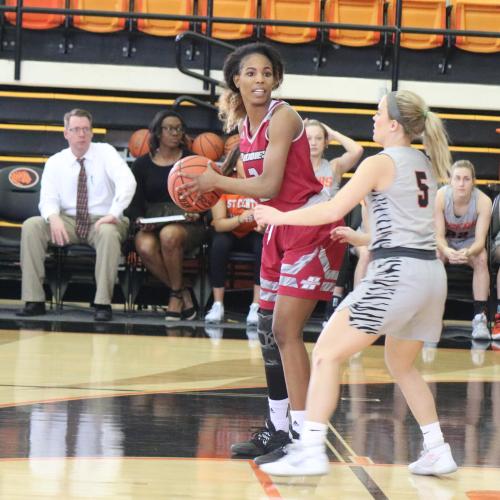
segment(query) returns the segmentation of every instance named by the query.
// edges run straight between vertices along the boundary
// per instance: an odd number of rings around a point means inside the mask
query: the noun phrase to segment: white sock
[[[444,438],[440,426],[439,421],[420,427],[423,435],[424,440],[424,444],[427,449],[430,449],[444,444]]]
[[[290,410],[291,426],[293,430],[294,431],[300,435],[301,433],[305,418],[305,414],[306,414],[305,410]]]
[[[289,425],[288,410],[289,402],[288,398],[281,400],[272,400],[268,398],[269,412],[271,421],[277,431],[280,430],[287,432],[289,431]]]
[[[305,446],[313,446],[324,445],[327,433],[328,428],[327,424],[320,423],[311,421],[305,420],[302,427],[302,431],[300,441]]]

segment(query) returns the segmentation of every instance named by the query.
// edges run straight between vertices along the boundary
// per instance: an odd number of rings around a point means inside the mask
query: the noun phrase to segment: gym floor
[[[383,364],[383,345],[374,345],[345,364],[340,406],[331,421],[328,444],[332,467],[329,476],[278,480],[259,471],[250,459],[230,457],[230,443],[248,438],[250,429],[261,426],[267,405],[260,349],[255,329],[246,329],[243,314],[229,315],[229,322],[219,327],[205,328],[201,321],[166,325],[160,312],[125,313],[116,310],[112,324],[94,323],[91,311],[71,306],[39,318],[19,321],[14,314],[19,304],[4,304],[0,313],[0,498],[13,499],[77,498],[148,499],[310,499],[314,498],[439,499],[500,499],[500,342],[472,342],[468,338],[470,323],[446,322],[440,346],[426,346],[418,362],[437,399],[442,428],[460,467],[457,473],[441,478],[411,476],[405,465],[417,458],[422,445],[419,429]],[[320,330],[320,319],[309,323],[305,333],[309,351]]]

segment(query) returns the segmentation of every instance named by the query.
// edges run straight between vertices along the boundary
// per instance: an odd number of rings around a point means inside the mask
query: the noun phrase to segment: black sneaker
[[[265,422],[265,427],[259,429],[254,432],[249,440],[244,442],[236,443],[231,446],[231,452],[235,455],[243,455],[251,457],[254,457],[266,454],[274,450],[282,447],[291,441],[286,431],[277,431],[269,418]]]
[[[299,440],[300,436],[297,432],[293,431],[290,427],[290,432],[289,436],[288,441],[279,447],[265,454],[255,457],[254,461],[258,466],[265,464],[274,462],[284,457],[287,453],[287,449],[288,445],[294,441]]]

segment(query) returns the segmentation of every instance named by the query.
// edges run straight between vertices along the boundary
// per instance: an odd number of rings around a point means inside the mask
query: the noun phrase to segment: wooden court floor
[[[443,429],[461,469],[455,474],[440,478],[411,476],[405,465],[418,457],[421,445],[418,427],[383,364],[383,346],[377,344],[345,364],[340,407],[329,425],[328,444],[332,467],[329,476],[314,478],[273,479],[257,469],[251,460],[230,457],[230,443],[247,438],[250,429],[261,425],[266,406],[265,384],[256,332],[237,325],[230,328],[205,330],[201,323],[148,330],[149,334],[97,331],[91,323],[80,324],[78,333],[62,330],[58,323],[30,324],[0,321],[0,499],[234,499],[500,499],[500,345],[482,345],[449,341],[438,347],[426,347],[419,363],[436,396]]]

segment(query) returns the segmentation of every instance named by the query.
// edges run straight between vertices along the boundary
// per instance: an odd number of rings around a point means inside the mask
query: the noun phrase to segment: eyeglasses
[[[89,127],[74,127],[67,129],[72,133],[79,134],[81,133],[88,134],[91,132],[91,128]]]
[[[172,126],[161,126],[162,130],[166,131],[171,134],[172,134],[176,133],[181,134],[184,132],[184,128],[181,126],[174,127]]]

